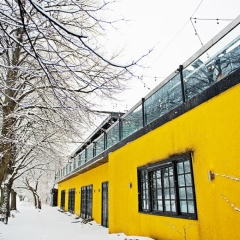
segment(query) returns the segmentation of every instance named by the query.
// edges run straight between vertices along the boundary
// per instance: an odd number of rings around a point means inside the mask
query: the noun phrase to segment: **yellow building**
[[[239,159],[240,149],[240,16],[225,29],[181,66],[178,73],[172,73],[168,78],[124,115],[114,115],[105,120],[92,135],[72,155],[72,162],[57,173],[58,191],[58,206],[67,211],[73,212],[85,219],[93,218],[97,222],[109,228],[109,233],[123,232],[128,235],[136,235],[147,236],[160,240],[176,239],[201,240],[240,239],[240,234],[238,230],[240,219],[240,163]],[[206,52],[212,57],[207,59]]]

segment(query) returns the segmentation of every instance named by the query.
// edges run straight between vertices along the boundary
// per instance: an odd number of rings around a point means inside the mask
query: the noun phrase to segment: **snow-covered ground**
[[[153,240],[147,237],[131,236],[127,236],[123,233],[112,234],[108,234],[108,229],[101,226],[93,221],[86,224],[81,223],[81,219],[76,219],[76,216],[69,213],[62,213],[58,211],[58,208],[43,205],[42,210],[36,210],[32,205],[24,203],[18,202],[18,208],[19,212],[13,212],[14,217],[9,217],[9,223],[10,224],[6,225],[0,222],[0,240],[63,240],[70,239],[93,240]]]

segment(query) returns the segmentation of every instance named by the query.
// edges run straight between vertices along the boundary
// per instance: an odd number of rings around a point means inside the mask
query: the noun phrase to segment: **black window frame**
[[[89,186],[85,186],[81,187],[81,204],[80,202],[81,207],[80,211],[80,215],[82,219],[92,219],[92,212],[93,194],[93,185],[87,185]]]
[[[138,196],[139,212],[142,213],[157,215],[191,219],[196,220],[197,218],[197,212],[194,181],[192,162],[192,152],[176,155],[155,163],[148,164],[137,168],[138,180]]]
[[[74,213],[75,207],[75,188],[71,188],[73,189],[69,189],[68,194],[68,210],[70,213]]]
[[[60,207],[63,211],[65,208],[65,200],[66,192],[67,191],[63,190],[61,192],[61,199],[60,203]]]
[[[107,180],[106,182],[102,182],[102,217],[101,222],[102,226],[107,227],[108,229],[109,224],[108,220],[109,221],[108,217],[109,213],[109,208],[108,210],[109,206],[108,207],[109,203],[109,183]]]

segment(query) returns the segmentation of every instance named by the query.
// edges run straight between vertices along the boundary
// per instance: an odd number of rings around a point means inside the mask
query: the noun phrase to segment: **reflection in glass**
[[[177,162],[177,170],[178,174],[182,174],[184,172],[183,169],[183,162],[179,162],[178,164]]]
[[[145,116],[146,124],[148,124],[160,117],[162,116],[182,103],[182,97],[180,81],[180,75],[178,74],[172,79],[163,86],[156,92],[146,100],[144,104]]]
[[[186,174],[185,177],[186,182],[186,186],[192,186],[192,182],[191,175],[190,173],[188,174]]]
[[[178,178],[178,183],[180,187],[182,186],[186,186],[185,185],[184,175],[179,175]]]
[[[187,201],[182,201],[181,199],[180,204],[180,208],[182,213],[187,213]]]
[[[99,139],[98,137],[98,140],[96,142],[96,156],[100,154],[104,151],[104,135],[103,133]]]
[[[137,108],[122,119],[122,139],[124,139],[130,135],[143,127],[142,110],[142,105],[141,105],[138,107]]]
[[[119,122],[107,132],[107,148],[109,148],[119,142]]]
[[[93,143],[91,143],[86,150],[87,152],[86,161],[88,161],[92,159],[93,157]]]
[[[190,213],[194,213],[195,209],[194,211],[194,205],[193,201],[188,201],[188,212]]]
[[[179,191],[179,198],[182,199],[186,199],[186,193],[185,188],[180,188]]]
[[[176,206],[175,201],[171,201],[171,208],[173,212],[176,212]]]
[[[190,173],[190,161],[184,161],[184,172],[186,173]]]
[[[213,84],[227,76],[238,69],[239,69],[240,65],[240,25],[239,25],[229,33],[213,46],[207,51],[209,52],[203,54],[186,68],[184,69],[183,73],[185,86],[184,87],[187,100],[200,93]],[[205,58],[207,54],[208,58]]]
[[[186,189],[187,195],[188,200],[189,199],[193,199],[193,191],[192,187],[187,187]]]

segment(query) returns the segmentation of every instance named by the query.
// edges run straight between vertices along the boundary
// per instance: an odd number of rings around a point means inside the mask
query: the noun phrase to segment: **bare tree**
[[[4,214],[2,218],[7,223],[6,215],[9,210],[9,196],[13,183],[17,176],[29,170],[27,166],[37,166],[35,157],[38,152],[46,152],[45,149],[51,149],[57,140],[64,138],[80,137],[85,125],[89,123],[93,105],[92,99],[97,97],[106,98],[113,97],[115,93],[123,89],[125,81],[132,75],[133,67],[137,65],[140,59],[129,64],[121,65],[116,63],[116,54],[107,59],[106,46],[101,46],[101,38],[106,34],[105,30],[108,25],[112,26],[114,21],[104,19],[105,11],[111,2],[88,0],[79,1],[75,0],[40,1],[26,0],[0,0],[1,5],[0,16],[0,101],[1,110],[0,123],[1,128],[0,147],[0,185],[3,190],[3,197],[0,203],[0,213]]]
[[[28,190],[32,193],[33,198],[34,202],[34,205],[36,209],[41,209],[41,200],[38,192],[39,182],[39,181],[43,175],[43,172],[40,171],[40,172],[33,171],[25,177],[24,178],[22,181],[22,186],[17,187],[20,188]],[[35,174],[38,173],[37,175]]]

